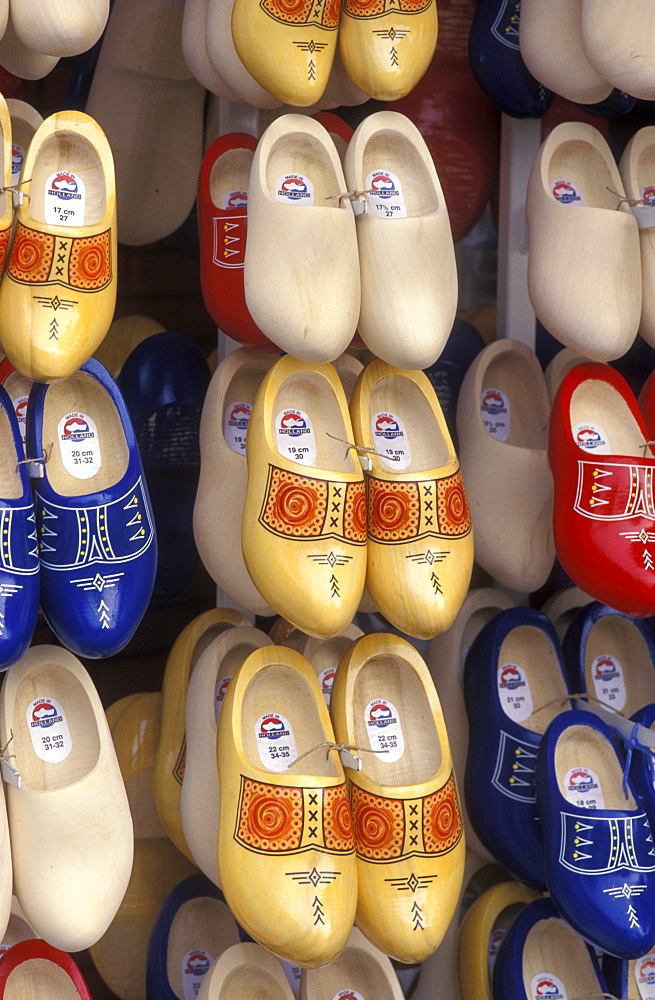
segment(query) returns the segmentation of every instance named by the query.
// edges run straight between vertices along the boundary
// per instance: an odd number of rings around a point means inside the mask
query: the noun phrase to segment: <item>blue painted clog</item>
[[[42,610],[52,630],[69,650],[82,657],[99,658],[114,655],[129,641],[138,626],[151,598],[157,555],[154,521],[131,421],[120,392],[104,366],[91,358],[72,377],[49,384],[35,383],[30,393],[27,422],[27,453],[33,460],[34,496],[38,529]]]
[[[571,1000],[575,997],[601,997],[605,995],[606,985],[595,955],[589,946],[576,931],[560,918],[551,900],[544,898],[530,903],[520,912],[507,932],[500,946],[493,969],[492,984],[493,1000]]]
[[[452,437],[456,441],[456,414],[459,392],[466,372],[474,359],[485,347],[484,339],[475,326],[467,321],[457,317],[454,322],[450,335],[442,352],[436,362],[424,371],[435,391]]]
[[[5,389],[0,386],[0,451],[2,466],[2,486],[0,492],[0,670],[9,667],[21,657],[29,645],[36,625],[39,596],[39,567],[34,507],[27,473],[19,427],[12,402]]]
[[[546,888],[540,827],[537,814],[534,775],[537,751],[546,725],[559,713],[568,709],[568,689],[559,639],[553,625],[544,614],[528,607],[517,607],[501,612],[480,631],[467,656],[464,671],[464,694],[469,723],[469,745],[465,781],[465,792],[468,815],[479,838],[496,859],[521,880],[538,888]]]
[[[655,638],[650,620],[632,618],[595,600],[581,609],[570,625],[563,642],[564,655],[572,691],[586,694],[609,709],[630,717],[638,710],[655,701]]]
[[[608,989],[613,996],[620,998],[638,997],[644,1000],[650,1000],[655,994],[655,953],[649,953],[635,960],[624,960],[605,954],[602,961],[603,971]]]
[[[229,947],[247,939],[240,929],[226,904],[221,890],[203,875],[199,874],[183,880],[167,897],[154,925],[149,940],[146,975],[146,1000],[177,1000],[196,996],[205,975],[215,960]]]
[[[469,38],[469,57],[472,69],[480,85],[494,103],[506,114],[516,118],[539,118],[545,114],[553,100],[554,94],[532,76],[525,65],[519,47],[520,0],[477,0]]]
[[[649,820],[630,780],[624,773],[624,762],[613,739],[612,732],[602,719],[589,711],[571,710],[553,721],[545,733],[537,758],[537,805],[541,820],[548,889],[559,912],[584,938],[603,951],[625,959],[636,958],[651,950],[655,944],[655,848]]]

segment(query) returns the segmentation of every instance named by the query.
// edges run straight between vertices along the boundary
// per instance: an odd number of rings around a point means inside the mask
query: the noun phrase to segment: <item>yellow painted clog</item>
[[[259,593],[278,613],[307,634],[320,637],[336,636],[352,621],[361,598],[366,568],[365,503],[363,473],[354,452],[347,445],[353,440],[345,393],[332,365],[310,365],[287,354],[275,363],[263,381],[251,412],[247,441],[248,481],[242,525],[242,547],[246,567]]]
[[[358,381],[350,405],[356,444],[370,456],[371,467],[366,477],[367,499],[367,589],[376,607],[395,626],[407,634],[428,639],[448,629],[456,618],[468,588],[473,562],[473,538],[467,500],[455,450],[434,390],[424,373],[395,368],[378,359],[367,366]]]
[[[422,962],[438,948],[455,913],[464,876],[465,846],[457,788],[442,710],[427,667],[414,647],[396,635],[376,633],[357,640],[339,664],[332,691],[331,714],[337,741],[361,748],[362,770],[347,769],[357,857],[358,897],[356,924],[369,940],[389,956],[405,963]]]
[[[185,840],[180,815],[180,796],[184,775],[186,755],[185,704],[189,678],[199,656],[214,638],[230,627],[251,624],[246,616],[230,608],[215,608],[202,613],[186,626],[173,644],[167,660],[163,681],[162,730],[153,772],[154,797],[157,811],[163,827],[177,848],[191,861],[192,855]]]
[[[15,183],[12,168],[12,131],[10,113],[5,99],[0,95],[0,174],[2,189],[0,193],[0,276],[4,271],[8,256],[13,217],[12,196],[11,192],[4,189]]]
[[[218,725],[217,752],[221,800],[218,839],[218,869],[224,896],[237,921],[256,940],[279,957],[302,967],[317,968],[335,959],[345,947],[355,917],[357,876],[352,826],[344,772],[336,749],[329,716],[314,670],[301,654],[278,645],[256,650],[235,673],[226,693]]]
[[[48,381],[69,377],[92,355],[107,333],[113,317],[117,284],[116,207],[113,156],[105,135],[95,121],[83,112],[54,113],[35,132],[24,163],[22,190],[27,197],[15,212],[16,230],[0,289],[0,340],[9,359],[22,374],[33,380]]]

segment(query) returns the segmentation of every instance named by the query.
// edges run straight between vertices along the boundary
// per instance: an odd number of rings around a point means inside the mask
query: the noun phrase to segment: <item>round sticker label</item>
[[[275,421],[276,442],[279,453],[283,456],[305,465],[312,465],[316,458],[316,446],[312,422],[307,414],[303,410],[290,408],[282,410],[277,414]]]
[[[336,667],[328,667],[319,673],[318,677],[321,688],[327,707],[330,707],[331,696],[332,688],[336,671]]]
[[[532,979],[530,986],[530,1000],[559,1000],[568,1000],[568,995],[563,983],[556,975],[546,972],[535,975]]]
[[[511,427],[510,422],[510,401],[507,395],[501,390],[493,388],[482,389],[480,405],[482,423],[488,433],[500,441],[506,441],[509,436]]]
[[[300,991],[301,967],[297,966],[286,960],[281,960],[284,971],[290,986],[295,996],[298,996]]]
[[[58,439],[61,457],[65,470],[79,480],[85,480],[94,476],[100,468],[102,463],[100,447],[96,425],[91,417],[81,412],[70,412],[61,418],[58,425]]]
[[[364,720],[370,743],[371,749],[379,752],[379,760],[388,763],[396,762],[404,754],[404,738],[399,715],[394,705],[386,699],[381,698],[370,701],[364,710]]]
[[[385,466],[392,471],[401,471],[407,469],[412,460],[411,451],[403,422],[400,417],[390,412],[382,411],[373,415],[371,419],[371,430],[375,451],[380,455]]]
[[[247,208],[248,198],[248,194],[246,190],[242,189],[238,189],[227,193],[222,197],[221,208],[224,210],[228,210],[243,209]]]
[[[231,450],[239,454],[245,455],[248,426],[252,408],[251,404],[241,401],[237,401],[228,405],[225,411],[223,432],[225,440]]]
[[[518,722],[524,721],[532,715],[533,705],[530,687],[525,670],[516,664],[506,663],[498,667],[497,676],[497,685],[499,698],[502,709],[508,717]]]
[[[12,400],[14,407],[16,416],[23,445],[25,445],[26,435],[26,418],[29,395],[21,395]]]
[[[366,179],[365,184],[369,204],[375,216],[383,218],[405,218],[407,213],[401,185],[399,178],[393,173],[384,169],[378,169],[369,173]]]
[[[641,189],[640,194],[641,198],[645,205],[651,206],[655,206],[655,184],[651,185],[647,185]]]
[[[356,990],[347,988],[339,990],[333,997],[332,1000],[364,1000],[363,995]]]
[[[596,698],[620,712],[624,708],[626,701],[626,693],[624,677],[621,663],[613,656],[609,654],[596,656],[592,663],[591,669]]]
[[[314,186],[309,178],[301,174],[289,173],[281,176],[277,181],[275,187],[275,200],[287,204],[307,206],[312,207],[314,203]]]
[[[607,435],[601,426],[593,422],[582,422],[574,425],[572,431],[574,442],[581,448],[586,451],[598,454],[612,454]]]
[[[34,751],[41,760],[51,763],[57,763],[66,759],[71,752],[72,744],[70,732],[65,713],[61,705],[56,699],[47,697],[40,697],[31,702],[28,706],[26,712],[26,721]]]
[[[232,678],[231,676],[226,676],[216,680],[215,691],[215,703],[214,701],[215,719],[216,723],[218,723],[225,695],[230,682]]]
[[[52,225],[64,225],[83,226],[85,218],[85,185],[81,178],[75,173],[63,170],[59,170],[49,176],[45,184],[44,203],[45,223]]]
[[[12,184],[16,184],[19,180],[26,152],[25,148],[16,142],[12,143]]]
[[[296,760],[297,752],[294,734],[289,722],[283,715],[274,712],[262,716],[255,722],[255,735],[261,762],[266,768],[275,772],[282,773]]]
[[[578,807],[592,810],[605,808],[604,797],[597,774],[589,768],[582,766],[576,766],[567,771],[562,780],[564,797],[571,803]]]
[[[488,945],[488,969],[490,976],[493,970],[498,951],[506,933],[506,928],[497,928],[493,930],[489,936]]]
[[[557,180],[552,185],[551,191],[554,198],[562,204],[571,205],[584,205],[581,192],[573,182],[565,180]]]
[[[200,990],[204,977],[209,970],[214,960],[211,954],[200,948],[187,952],[182,959],[182,976],[184,1000],[195,1000]]]
[[[640,1000],[655,1000],[655,953],[650,953],[635,961],[634,966],[634,975],[639,993]]]

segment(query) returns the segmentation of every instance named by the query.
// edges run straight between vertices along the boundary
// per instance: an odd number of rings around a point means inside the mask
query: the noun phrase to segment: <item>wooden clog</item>
[[[28,921],[40,935],[64,951],[81,951],[97,941],[109,926],[127,889],[133,858],[133,827],[126,793],[104,712],[91,678],[76,657],[58,646],[33,646],[8,673],[0,695],[0,737],[3,747],[11,738],[12,764],[22,777],[22,788],[7,784],[6,791],[13,859],[14,891]]]
[[[110,0],[41,0],[36,8],[29,0],[11,0],[11,20],[17,36],[27,48],[36,52],[58,57],[69,57],[88,51],[100,37],[106,25],[110,8]]]
[[[467,499],[454,447],[434,390],[422,372],[399,369],[379,360],[372,362],[360,376],[350,404],[356,445],[371,462],[367,477],[367,590],[375,605],[392,624],[408,634],[427,639],[448,629],[455,619],[468,589],[473,561],[473,537]]]
[[[403,1000],[403,992],[390,959],[367,940],[358,928],[354,927],[340,956],[331,963],[320,969],[302,970],[300,986],[300,1000],[317,1000],[324,997],[338,997],[342,1000],[360,997],[374,997],[378,1000]]]
[[[25,201],[15,211],[16,230],[0,291],[0,338],[7,356],[22,374],[33,380],[48,381],[70,376],[93,354],[110,327],[115,306],[117,278],[116,211],[113,157],[107,138],[94,120],[81,112],[60,112],[43,121],[33,137],[23,166]]]
[[[337,108],[357,106],[362,104],[369,100],[370,96],[355,85],[348,76],[344,67],[339,48],[337,46],[328,83],[323,98]]]
[[[46,55],[28,48],[24,44],[17,36],[10,16],[0,40],[0,65],[13,75],[25,80],[38,80],[46,76],[52,71],[59,61],[59,57]],[[0,9],[0,16],[3,16],[3,11],[7,9],[8,4],[1,4]]]
[[[309,636],[297,629],[293,629],[284,639],[280,640],[280,644],[297,651],[309,661],[317,675],[326,704],[329,709],[332,687],[338,664],[353,642],[364,634],[358,626],[351,624],[340,634],[328,639],[318,639]]]
[[[85,110],[98,120],[107,134],[115,159],[120,242],[130,245],[144,245],[164,238],[176,230],[188,216],[195,200],[197,179],[202,157],[205,90],[192,75],[184,59],[181,40],[184,0],[142,0],[136,5],[130,0],[115,0],[102,44]]]
[[[200,476],[193,514],[194,538],[203,564],[218,586],[241,606],[261,615],[272,615],[272,609],[260,594],[251,579],[244,561],[241,544],[242,521],[247,483],[246,441],[252,407],[261,382],[273,363],[275,356],[244,348],[229,353],[214,374],[205,398],[200,425]]]
[[[614,84],[597,72],[588,59],[583,46],[582,27],[582,10],[585,0],[523,0],[521,5],[519,42],[521,55],[530,73],[547,88],[574,102],[582,104],[594,104],[603,100],[611,93]]]
[[[312,115],[328,132],[336,148],[343,165],[348,145],[353,134],[353,129],[342,118],[330,111],[320,111]]]
[[[4,957],[0,971],[0,997],[4,1000],[51,1000],[55,997],[59,1000],[93,1000],[79,968],[70,955],[52,946],[44,940],[24,940],[15,945]]]
[[[611,0],[581,0],[581,38],[585,55],[598,74],[617,88],[637,98],[650,101],[655,100],[655,47],[652,42],[655,31],[655,11],[649,4],[645,5],[636,0],[624,0],[618,10]]]
[[[400,368],[423,369],[434,363],[444,347],[455,317],[458,285],[453,243],[447,209],[433,160],[419,131],[409,119],[397,112],[385,111],[368,116],[358,127],[349,144],[345,162],[346,189],[366,196],[366,211],[355,215],[361,276],[361,310],[357,329],[366,346],[378,357]]]
[[[461,466],[473,523],[476,562],[504,587],[519,593],[531,593],[544,585],[553,566],[555,554],[552,535],[553,483],[546,451],[548,419],[550,404],[542,370],[534,353],[521,342],[505,339],[491,343],[475,358],[464,379],[457,405],[457,429]],[[512,493],[511,509],[508,515],[507,498],[509,489]]]
[[[231,996],[267,998],[265,1000],[293,1000],[293,995],[281,964],[271,953],[256,943],[242,942],[227,949],[214,963],[204,977],[197,996],[199,1000],[228,1000]]]
[[[255,107],[270,109],[278,107],[283,102],[263,88],[246,68],[237,53],[233,39],[231,25],[234,0],[203,0],[206,13],[204,42],[210,64],[216,69],[236,96],[235,100]]]
[[[180,796],[184,775],[186,754],[185,701],[189,678],[199,656],[212,639],[231,627],[251,624],[245,615],[228,608],[214,608],[198,616],[184,628],[171,648],[167,661],[163,680],[162,733],[153,770],[153,783],[156,808],[163,827],[177,848],[192,861],[192,856],[184,837],[180,815]]]
[[[0,957],[14,945],[22,941],[34,939],[38,937],[34,930],[29,924],[15,896],[11,897],[11,909],[8,923],[0,945]]]
[[[571,586],[554,593],[545,601],[540,610],[550,618],[561,641],[563,641],[565,635],[572,622],[582,608],[593,600],[591,596],[576,586]]]
[[[619,169],[627,198],[634,202],[649,207],[649,213],[655,212],[655,180],[655,126],[646,126],[635,133],[627,145],[619,163]],[[655,292],[653,286],[655,279],[655,223],[653,219],[645,218],[643,227],[639,227],[639,237],[641,261],[642,289],[641,317],[639,324],[639,333],[648,344],[655,347]]]
[[[251,627],[234,627],[214,638],[199,657],[190,678],[186,696],[185,723],[187,736],[185,774],[180,796],[180,817],[185,838],[195,862],[201,870],[215,885],[219,885],[216,849],[219,813],[219,790],[216,754],[217,723],[228,686],[235,671],[250,654],[261,647],[274,644],[265,633]]]
[[[558,351],[548,364],[544,372],[545,379],[549,397],[552,403],[559,387],[561,383],[570,370],[578,364],[583,363],[588,359],[583,354],[571,348],[564,348]]]
[[[455,912],[464,876],[465,849],[457,789],[442,710],[426,664],[412,645],[395,635],[380,633],[359,638],[341,660],[333,686],[331,713],[337,741],[362,749],[362,771],[347,769],[357,857],[358,895],[356,925],[377,948],[403,963],[421,962],[438,948]]]
[[[221,801],[218,841],[218,869],[225,898],[237,921],[254,939],[280,957],[302,967],[315,968],[334,960],[344,948],[355,917],[357,876],[352,827],[345,778],[325,702],[314,671],[302,655],[278,645],[256,650],[236,672],[228,688],[218,724],[217,752]]]
[[[29,146],[36,131],[43,121],[41,114],[29,104],[23,101],[8,97],[7,102],[11,125],[12,184],[17,185],[22,178],[24,162]]]
[[[156,320],[149,317],[138,315],[128,315],[113,321],[106,336],[94,353],[94,357],[102,363],[116,379],[119,375],[124,363],[135,347],[150,336],[164,331],[165,327]]]
[[[353,619],[362,595],[366,566],[366,524],[364,482],[360,464],[348,446],[353,437],[344,391],[332,365],[311,365],[287,355],[275,363],[263,381],[251,412],[247,441],[248,481],[242,524],[242,547],[245,564],[256,588],[276,611],[307,634],[319,637],[338,635]]]
[[[350,402],[356,383],[364,367],[362,363],[350,354],[346,353],[336,359],[334,363],[334,367],[341,381],[348,403]]]
[[[227,83],[222,74],[217,71],[210,61],[207,49],[206,21],[207,17],[208,0],[185,0],[182,27],[182,49],[186,63],[197,81],[210,93],[224,100],[235,102],[239,100],[237,94]]]
[[[12,193],[6,189],[15,183],[12,165],[13,161],[12,152],[12,130],[10,116],[6,101],[0,94],[0,173],[1,185],[3,189],[0,193],[0,277],[4,271],[8,258],[13,218]]]
[[[622,180],[607,142],[593,126],[578,122],[566,122],[555,127],[539,150],[530,175],[526,198],[526,215],[529,229],[528,284],[530,299],[537,316],[548,331],[562,343],[597,361],[609,361],[624,355],[635,339],[640,320],[642,289],[638,225],[625,199]],[[563,280],[564,274],[576,276],[574,281]],[[603,287],[603,296],[598,295],[598,287]]]
[[[266,129],[255,152],[248,186],[248,238],[246,247],[244,277],[246,301],[255,323],[274,344],[304,361],[319,363],[332,361],[346,349],[355,333],[360,307],[360,286],[356,232],[352,206],[348,198],[339,198],[348,190],[337,151],[326,130],[312,118],[299,115],[282,115]],[[323,308],[329,300],[330,310]]]
[[[403,0],[399,3],[379,0],[373,5],[362,0],[345,0],[339,32],[339,49],[345,71],[356,87],[376,100],[387,101],[397,100],[410,92],[425,73],[435,52],[438,30],[437,3],[433,0]]]
[[[325,91],[336,51],[340,9],[338,2],[332,0],[317,7],[304,3],[291,8],[279,0],[266,0],[262,3],[251,0],[235,0],[231,20],[232,36],[238,57],[255,80],[281,103],[297,107],[310,107],[318,101]],[[224,0],[210,0],[211,6]]]

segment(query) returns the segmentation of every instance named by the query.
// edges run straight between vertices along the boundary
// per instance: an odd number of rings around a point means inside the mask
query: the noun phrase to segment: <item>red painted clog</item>
[[[42,939],[30,939],[19,942],[8,950],[0,959],[0,1000],[4,998],[29,996],[33,1000],[88,1000],[92,1000],[88,988],[78,967],[69,954],[53,947]]]
[[[598,600],[627,615],[640,618],[655,615],[655,450],[649,446],[650,435],[636,400],[625,379],[608,365],[589,362],[575,366],[565,378],[554,400],[550,424],[549,455],[555,486],[554,513],[554,537],[557,554],[565,570],[577,585]]]

